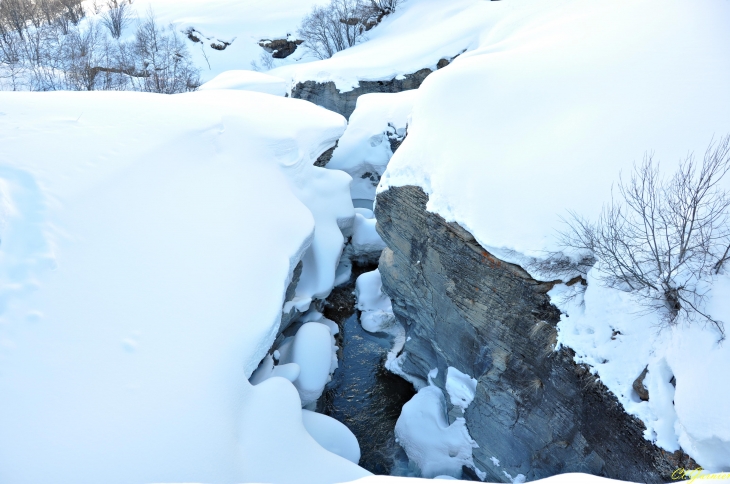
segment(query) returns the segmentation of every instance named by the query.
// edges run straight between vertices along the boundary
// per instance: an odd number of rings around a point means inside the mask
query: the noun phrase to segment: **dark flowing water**
[[[389,474],[399,458],[400,446],[395,442],[394,428],[402,407],[415,394],[412,386],[406,381],[384,369],[383,364],[385,356],[391,347],[391,339],[386,334],[374,335],[362,330],[356,313],[345,320],[342,326],[342,358],[332,380],[326,389],[319,403],[319,411],[336,419],[346,425],[357,437],[361,450],[360,465],[374,474]]]
[[[339,361],[339,365],[318,404],[317,411],[330,416],[345,424],[357,437],[361,450],[360,465],[374,474],[387,475],[404,465],[405,454],[395,441],[394,428],[402,407],[415,393],[411,384],[384,369],[383,364],[386,356],[392,345],[392,338],[385,333],[371,334],[363,330],[359,322],[357,313],[354,309],[354,298],[350,294],[354,288],[354,283],[338,289],[340,294],[334,294],[329,300],[330,311],[325,311],[326,316],[336,321],[340,328],[340,345],[342,349]],[[348,296],[353,298],[349,305]]]

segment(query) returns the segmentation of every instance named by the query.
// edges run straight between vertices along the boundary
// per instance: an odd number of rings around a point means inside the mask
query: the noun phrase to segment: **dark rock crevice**
[[[555,351],[560,312],[551,303],[546,293],[556,282],[536,281],[521,267],[500,260],[482,248],[468,231],[426,210],[427,195],[418,187],[395,187],[379,194],[375,210],[379,233],[388,246],[381,257],[380,266],[384,290],[391,298],[395,315],[406,328],[408,339],[404,349],[406,356],[402,367],[405,372],[425,381],[430,370],[438,368],[438,376],[433,382],[443,389],[447,369],[450,365],[478,379],[476,396],[465,415],[470,433],[480,446],[473,451],[476,466],[487,473],[487,481],[507,482],[504,470],[513,476],[523,474],[530,480],[568,472],[580,472],[637,482],[655,483],[671,481],[671,473],[686,456],[680,453],[668,454],[645,439],[643,423],[626,413],[614,395],[585,367],[574,363],[572,350],[565,348]],[[499,459],[500,467],[493,465],[491,457]]]

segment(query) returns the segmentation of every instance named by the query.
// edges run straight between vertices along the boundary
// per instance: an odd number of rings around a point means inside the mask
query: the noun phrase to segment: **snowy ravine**
[[[293,95],[304,86],[313,100],[332,96],[332,106],[363,86],[394,81],[426,68],[434,71],[410,97],[404,116],[409,134],[384,172],[382,139],[389,137],[388,116],[397,111],[399,94],[388,94],[378,109],[374,94],[361,96],[348,129],[328,166],[344,169],[360,179],[352,185],[354,197],[380,176],[376,214],[382,197],[390,197],[391,207],[380,212],[378,224],[392,224],[384,260],[400,264],[387,267],[384,291],[399,298],[401,320],[410,322],[404,353],[412,355],[411,376],[425,382],[431,359],[428,346],[419,344],[437,337],[413,321],[426,318],[439,325],[455,324],[460,305],[477,302],[461,273],[443,274],[435,254],[445,259],[458,245],[434,247],[433,227],[414,229],[408,220],[425,211],[439,216],[450,236],[486,254],[484,263],[513,267],[519,278],[538,288],[541,307],[533,308],[536,320],[523,336],[559,356],[583,386],[589,384],[596,394],[583,396],[588,407],[593,396],[621,409],[619,417],[633,437],[624,452],[644,455],[646,479],[667,479],[674,466],[692,465],[686,454],[712,470],[730,469],[726,372],[717,370],[730,367],[730,354],[710,325],[682,325],[657,332],[658,314],[635,316],[640,309],[629,295],[602,288],[590,273],[585,297],[565,302],[564,295],[575,287],[544,285],[539,282],[555,280],[530,267],[545,251],[558,249],[554,235],[570,209],[592,219],[611,196],[611,185],[647,152],[653,152],[668,174],[689,151],[701,155],[712,138],[729,132],[730,41],[725,26],[730,19],[727,1],[710,0],[691,3],[539,1],[488,2],[423,0],[410,2],[375,29],[367,42],[320,62],[283,66],[268,73],[291,82]],[[612,468],[628,479],[632,473],[623,462],[599,453],[567,463],[557,447],[540,454],[540,438],[532,451],[509,433],[514,418],[505,416],[503,441],[492,446],[506,455],[494,455],[482,444],[479,459],[494,480],[529,472],[531,477],[573,469],[600,473]],[[516,371],[514,385],[526,394],[515,406],[520,417],[523,402],[542,397],[543,379],[523,376],[508,347],[504,355],[486,354],[482,335],[448,350],[443,365],[467,344],[475,344],[458,368],[480,378],[495,378],[503,371]],[[706,308],[718,319],[729,321],[726,274],[717,275]],[[467,410],[484,421],[495,408],[479,409],[490,389],[480,385],[483,395]],[[442,339],[433,343],[435,353],[448,346],[453,334],[443,329]],[[456,307],[434,308],[436,296],[445,295]],[[477,313],[480,319],[501,323],[502,313]],[[645,385],[650,399],[642,402],[632,386]],[[369,133],[355,129],[358,124],[368,125]],[[485,431],[474,439],[494,439]],[[530,429],[546,422],[528,423]]]
[[[273,378],[255,387],[246,381],[274,341],[281,320],[285,291],[299,260],[304,261],[296,298],[303,310],[310,299],[330,292],[344,238],[339,227],[353,223],[347,174],[314,167],[312,162],[342,134],[346,124],[342,117],[305,102],[251,92],[219,91],[170,96],[130,93],[0,93],[0,396],[0,482],[128,483],[133,482],[336,482],[369,474],[351,462],[325,450],[315,439],[328,444],[319,429],[332,425],[302,413],[298,389],[284,378]]]

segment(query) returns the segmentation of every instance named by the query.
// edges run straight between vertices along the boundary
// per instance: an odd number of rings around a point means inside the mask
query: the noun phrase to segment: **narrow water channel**
[[[405,454],[395,441],[394,428],[402,407],[415,393],[411,384],[384,369],[383,362],[392,345],[392,338],[385,333],[371,334],[363,330],[359,322],[353,295],[355,275],[351,283],[337,288],[335,293],[329,298],[325,316],[337,322],[340,328],[340,341],[341,351],[339,365],[318,404],[317,411],[330,416],[345,424],[357,437],[361,450],[360,465],[374,474],[387,475],[404,465]],[[357,273],[372,269],[360,269]]]

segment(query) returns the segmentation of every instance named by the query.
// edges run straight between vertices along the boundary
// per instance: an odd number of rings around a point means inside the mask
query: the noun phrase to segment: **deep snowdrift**
[[[257,93],[221,91],[169,96],[133,93],[0,93],[0,239],[0,482],[133,482],[342,481],[366,475],[366,471],[320,447],[304,428],[299,394],[285,378],[273,378],[255,387],[246,380],[273,342],[293,267],[306,252],[299,297],[304,300],[331,287],[343,237],[336,225],[353,216],[347,175],[311,166],[314,159],[344,131],[344,118],[305,102]]]

